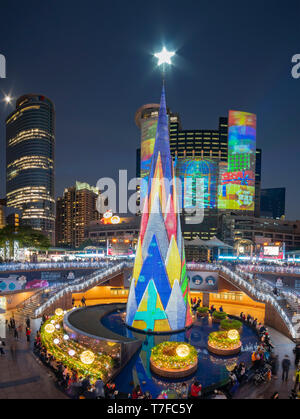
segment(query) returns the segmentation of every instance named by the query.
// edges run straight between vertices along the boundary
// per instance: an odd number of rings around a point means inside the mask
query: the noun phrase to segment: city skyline
[[[85,28],[83,20],[79,21],[80,12],[87,13],[74,5],[73,20],[69,22],[70,33],[65,34],[62,26],[68,10],[65,6],[51,5],[51,23],[57,25],[56,34],[52,40],[50,27],[44,29],[42,38],[31,40],[31,53],[26,43],[41,27],[38,21],[31,33],[25,34],[23,40],[16,44],[17,38],[4,25],[1,30],[6,49],[1,49],[7,60],[7,79],[2,81],[3,94],[10,93],[16,98],[26,93],[45,94],[55,103],[57,114],[56,143],[56,174],[55,197],[61,195],[64,189],[72,185],[77,180],[95,184],[100,177],[109,176],[117,178],[118,169],[129,169],[129,176],[135,176],[135,151],[139,143],[139,132],[134,123],[134,115],[137,108],[146,103],[154,102],[159,92],[157,80],[161,77],[151,56],[165,43],[171,49],[176,50],[175,71],[171,70],[167,79],[167,90],[171,111],[180,113],[183,129],[203,129],[215,126],[219,115],[226,115],[229,109],[239,109],[258,114],[257,145],[263,150],[262,169],[262,187],[287,187],[287,217],[293,219],[300,218],[298,208],[300,200],[297,196],[297,180],[298,172],[297,159],[298,145],[296,141],[298,131],[297,118],[297,81],[291,77],[291,58],[297,51],[296,32],[291,24],[299,8],[296,4],[288,10],[273,5],[273,14],[264,19],[268,11],[256,3],[252,10],[235,8],[231,3],[220,20],[221,13],[215,16],[212,6],[192,6],[195,16],[191,17],[191,10],[184,9],[185,21],[189,18],[192,23],[189,29],[180,17],[181,8],[177,2],[172,2],[173,6],[177,5],[172,22],[167,13],[170,2],[163,5],[153,2],[153,8],[159,12],[160,18],[146,24],[137,41],[140,24],[130,30],[130,20],[136,1],[125,7],[121,5],[128,28],[124,41],[128,47],[123,52],[121,41],[125,23],[117,17],[114,25],[119,25],[119,31],[115,31],[105,23],[101,30],[96,28],[96,18],[88,14],[93,23],[80,41],[78,33],[74,33],[76,22],[84,32]],[[14,108],[3,105],[1,109],[1,150],[4,157],[4,119]],[[254,19],[256,26],[245,26],[242,39],[234,39],[236,28],[242,28],[241,19],[242,15],[248,24]],[[10,6],[3,6],[8,16],[16,13],[16,22],[22,18],[22,5],[17,12]],[[109,5],[103,9],[105,16],[112,16],[113,10]],[[40,4],[37,10],[41,16],[49,10]],[[270,35],[263,38],[260,46],[259,35],[263,29]],[[0,186],[1,196],[5,196],[5,185],[3,179]],[[5,162],[2,157],[0,169],[4,179]],[[208,20],[198,26],[197,19],[200,15]],[[229,28],[231,21],[236,23],[235,30]],[[28,22],[34,21],[34,14],[29,14]],[[16,64],[22,61],[22,73]],[[225,49],[226,41],[230,41],[230,48]],[[105,42],[100,38],[106,31]],[[276,23],[280,20],[282,24],[279,29]],[[82,144],[85,158],[82,162]],[[146,10],[139,15],[145,17]],[[223,29],[223,38],[219,37]],[[86,44],[91,38],[91,45]]]

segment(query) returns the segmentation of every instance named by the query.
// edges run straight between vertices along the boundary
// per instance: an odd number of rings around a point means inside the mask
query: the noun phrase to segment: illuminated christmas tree
[[[139,236],[133,273],[127,305],[126,322],[128,326],[145,331],[154,332],[170,332],[184,329],[192,324],[189,290],[189,280],[187,274],[183,240],[182,236],[174,171],[170,152],[168,119],[166,107],[165,90],[163,85],[155,143],[148,183],[148,190],[143,209]]]

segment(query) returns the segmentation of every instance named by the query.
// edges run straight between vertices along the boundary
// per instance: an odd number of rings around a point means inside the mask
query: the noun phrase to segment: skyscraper
[[[262,150],[257,148],[256,151],[256,156],[255,183],[255,210],[254,214],[256,218],[260,216],[260,209],[261,189],[261,175],[262,155]]]
[[[261,189],[261,199],[260,203],[261,215],[263,217],[278,219],[285,215],[285,200],[286,188],[269,188],[267,189]]]
[[[182,237],[180,219],[178,215],[178,204],[173,166],[170,151],[168,121],[165,98],[165,92],[163,87],[156,133],[150,168],[147,194],[145,199],[141,222],[141,226],[126,313],[126,323],[133,328],[153,332],[170,332],[184,329],[192,323],[189,292],[189,281],[186,271],[184,244]]]
[[[54,106],[50,99],[38,94],[27,94],[19,98],[16,102],[16,110],[9,115],[6,120],[6,188],[7,206],[22,210],[21,222],[45,233],[54,244],[55,218],[54,209],[55,205],[54,192],[54,160],[55,138],[55,111]]]
[[[95,187],[93,187],[86,183],[76,182],[76,186],[65,189],[63,196],[57,199],[56,212],[56,243],[58,246],[63,245],[67,245],[74,248],[80,246],[85,240],[85,229],[90,222],[99,219],[100,215],[96,209],[96,202],[100,191]]]

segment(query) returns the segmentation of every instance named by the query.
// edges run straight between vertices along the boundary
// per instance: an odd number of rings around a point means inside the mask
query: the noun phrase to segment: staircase
[[[35,309],[33,313],[33,317],[36,318],[41,317],[45,311],[57,307],[59,302],[65,300],[70,297],[74,293],[85,292],[90,289],[96,286],[106,282],[117,275],[123,272],[125,268],[131,268],[133,263],[126,262],[118,263],[111,264],[110,267],[104,268],[95,272],[90,275],[82,277],[65,284],[61,287],[53,291],[52,295],[47,297],[46,301],[40,303]]]
[[[252,298],[263,303],[271,304],[284,323],[289,333],[293,340],[298,341],[300,338],[300,313],[299,300],[297,296],[289,292],[282,292],[279,298],[273,294],[273,287],[263,281],[257,279],[251,274],[237,269],[234,271],[227,266],[219,265],[219,274],[225,278],[229,282],[236,286]]]

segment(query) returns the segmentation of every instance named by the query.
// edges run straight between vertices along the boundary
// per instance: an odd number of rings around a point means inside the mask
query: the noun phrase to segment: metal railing
[[[104,267],[112,263],[111,260],[107,259],[108,260],[92,262],[91,261],[79,262],[51,262],[29,263],[4,263],[0,264],[0,272],[11,271],[24,271],[37,270],[48,269],[46,270],[53,269],[63,269],[86,268],[95,268],[95,269]],[[120,263],[120,260],[116,262]]]
[[[34,315],[35,317],[39,317],[45,310],[65,295],[75,293],[91,287],[104,281],[111,275],[123,270],[124,268],[133,266],[128,262],[122,262],[106,269],[100,270],[88,276],[79,278],[75,280],[70,283],[64,285],[61,289],[54,293],[54,295],[38,308],[35,310]]]
[[[221,272],[225,273],[226,275],[234,284],[239,285],[245,289],[256,299],[262,302],[266,303],[270,303],[278,313],[285,323],[288,328],[291,335],[293,339],[299,339],[300,337],[299,326],[300,320],[296,315],[294,319],[291,319],[280,305],[274,295],[272,295],[274,289],[270,286],[266,286],[266,284],[259,280],[255,280],[252,274],[239,270],[234,272],[226,266],[220,265],[219,267]]]

